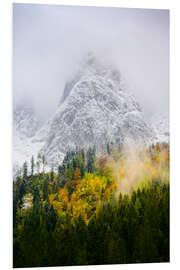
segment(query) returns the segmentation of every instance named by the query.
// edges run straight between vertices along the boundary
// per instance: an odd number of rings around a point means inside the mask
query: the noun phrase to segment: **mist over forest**
[[[13,163],[13,267],[38,267],[113,264],[148,263],[169,262],[169,180],[170,154],[169,113],[169,10],[164,10],[90,7],[24,4],[13,4]]]

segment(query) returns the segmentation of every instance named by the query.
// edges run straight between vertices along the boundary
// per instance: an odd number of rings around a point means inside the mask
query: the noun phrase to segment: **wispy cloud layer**
[[[14,4],[13,11],[13,91],[15,103],[26,99],[34,105],[35,109],[41,118],[44,119],[51,115],[58,103],[60,98],[66,81],[70,78],[77,68],[78,64],[87,52],[93,51],[101,58],[106,58],[117,66],[120,70],[129,88],[137,97],[144,109],[146,115],[150,116],[154,113],[168,113],[169,93],[169,10],[155,10],[133,9],[82,7],[72,7],[49,5]]]

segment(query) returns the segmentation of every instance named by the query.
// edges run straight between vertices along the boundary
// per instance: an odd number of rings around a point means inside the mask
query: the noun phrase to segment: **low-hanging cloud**
[[[13,11],[13,94],[15,103],[28,101],[32,103],[40,118],[44,120],[53,113],[60,99],[66,82],[77,69],[79,64],[82,59],[89,51],[93,51],[101,58],[105,58],[119,68],[128,88],[134,93],[142,106],[147,117],[155,113],[168,113],[169,97],[169,10],[163,10],[128,9],[122,8],[79,7],[50,5],[23,4],[14,4]]]

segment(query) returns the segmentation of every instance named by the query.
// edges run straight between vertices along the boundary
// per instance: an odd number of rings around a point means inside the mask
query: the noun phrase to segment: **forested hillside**
[[[53,169],[49,172],[45,171],[46,161],[44,157],[39,156],[39,162],[35,165],[33,156],[30,164],[24,163],[22,172],[13,183],[13,239],[14,267],[53,266],[72,265],[130,263],[153,262],[169,262],[169,144],[157,144],[139,151],[127,152],[107,144],[107,156],[97,156],[95,147],[87,150],[77,149],[66,153],[63,163],[58,166],[58,170]]]

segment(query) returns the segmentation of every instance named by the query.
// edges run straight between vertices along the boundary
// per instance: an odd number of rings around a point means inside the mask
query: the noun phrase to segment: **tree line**
[[[69,151],[55,173],[53,169],[49,172],[42,171],[34,173],[33,165],[29,175],[26,161],[24,164],[22,176],[18,176],[13,185],[13,267],[57,266],[74,265],[128,263],[155,262],[169,262],[169,184],[162,182],[160,177],[153,180],[146,185],[136,189],[129,194],[118,193],[118,197],[114,195],[117,189],[117,183],[113,176],[111,168],[107,164],[107,157],[97,157],[95,148],[90,148],[86,151],[82,150]],[[147,152],[153,163],[158,162],[157,153],[164,148],[168,154],[168,146],[157,145],[149,148]]]

